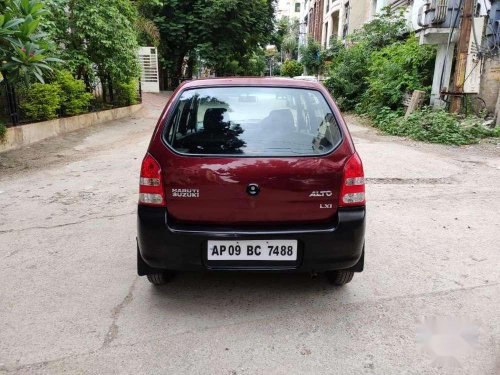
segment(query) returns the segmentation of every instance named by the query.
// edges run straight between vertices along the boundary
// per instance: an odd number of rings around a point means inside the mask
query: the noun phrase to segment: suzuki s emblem
[[[258,195],[260,191],[260,189],[259,185],[258,185],[254,183],[248,185],[246,190],[249,195],[254,196]]]

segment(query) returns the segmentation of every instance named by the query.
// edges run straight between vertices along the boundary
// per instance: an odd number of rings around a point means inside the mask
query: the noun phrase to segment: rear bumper
[[[353,271],[361,272],[363,268],[362,258],[364,245],[366,211],[364,207],[344,209],[339,209],[337,221],[333,227],[311,228],[299,228],[291,230],[269,230],[265,231],[251,230],[230,230],[172,226],[169,222],[166,209],[138,206],[138,250],[143,262],[139,262],[139,274],[143,275],[158,270],[248,270],[314,272],[352,268]],[[263,239],[297,239],[299,244],[298,260],[294,262],[228,262],[209,263],[206,259],[207,241],[211,239],[221,240],[226,239],[248,240]]]

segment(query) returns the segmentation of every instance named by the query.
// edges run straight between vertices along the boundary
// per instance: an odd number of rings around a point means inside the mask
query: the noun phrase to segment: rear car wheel
[[[152,274],[147,274],[147,278],[149,282],[155,285],[162,285],[167,283],[173,279],[174,275],[174,273],[170,271],[164,271],[164,272]]]
[[[341,270],[337,270],[339,271],[330,271],[326,272],[326,276],[329,282],[337,286],[342,286],[348,283],[353,279],[354,273],[353,271]]]

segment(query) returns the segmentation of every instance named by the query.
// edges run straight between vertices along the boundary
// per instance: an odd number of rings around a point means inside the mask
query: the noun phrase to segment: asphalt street
[[[344,288],[334,288],[320,275],[213,273],[181,273],[170,285],[155,287],[136,275],[136,205],[140,164],[166,95],[145,95],[145,108],[132,117],[72,133],[0,155],[0,373],[41,374],[80,373],[103,374],[500,374],[500,145],[491,143],[465,147],[429,145],[378,134],[354,117],[347,117],[357,148],[364,161],[367,179],[368,213],[365,271]]]

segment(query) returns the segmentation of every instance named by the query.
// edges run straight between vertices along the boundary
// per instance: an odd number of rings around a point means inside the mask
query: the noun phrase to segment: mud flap
[[[139,276],[143,276],[148,275],[162,273],[164,270],[151,267],[144,261],[140,253],[139,248],[137,245],[137,271]]]
[[[346,270],[350,271],[357,272],[362,272],[364,269],[364,260],[365,250],[365,246],[363,246],[363,249],[362,254],[359,260],[355,265],[348,269]]]

